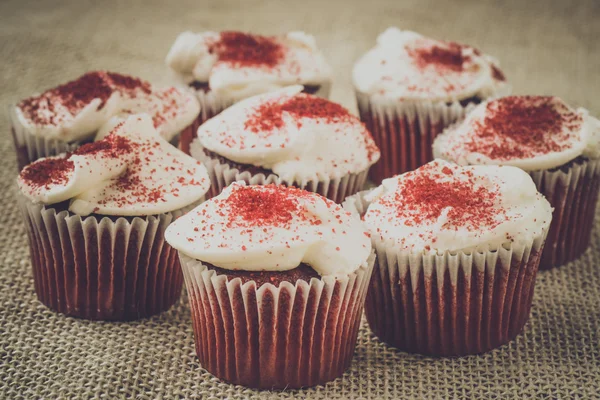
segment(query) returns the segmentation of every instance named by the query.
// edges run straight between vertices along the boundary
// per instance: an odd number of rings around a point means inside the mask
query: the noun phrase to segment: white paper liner
[[[16,105],[11,105],[8,110],[9,116],[12,126],[12,134],[17,154],[18,169],[20,170],[27,165],[40,158],[52,156],[73,151],[86,141],[69,143],[53,138],[47,138],[36,136],[27,130],[20,122],[15,113]]]
[[[464,118],[465,115],[475,107],[473,103],[463,106],[457,101],[452,103],[424,101],[417,102],[411,101],[392,103],[382,103],[372,102],[370,96],[356,90],[357,103],[360,117],[371,133],[381,152],[381,159],[372,167],[370,177],[378,185],[383,179],[418,168],[433,159],[432,146],[435,137],[451,124]]]
[[[463,252],[437,254],[411,254],[374,238],[373,243],[377,256],[366,302],[365,311],[370,328],[383,341],[404,351],[437,356],[458,356],[482,353],[498,347],[515,338],[522,330],[529,317],[536,276],[547,231],[545,229],[539,236],[534,238],[531,243],[505,245],[496,250],[468,254]],[[364,198],[365,191],[347,199],[343,206],[348,210],[363,215],[369,204]]]
[[[176,251],[164,241],[164,231],[173,220],[195,207],[198,203],[175,211],[154,216],[140,217],[101,217],[91,216],[83,217],[42,205],[33,203],[19,193],[17,198],[25,221],[29,242],[35,289],[39,300],[53,310],[74,317],[97,320],[130,320],[147,317],[169,309],[179,298],[183,283],[183,279]]]
[[[248,171],[242,171],[227,164],[222,163],[219,159],[215,159],[206,155],[198,141],[192,143],[190,151],[192,157],[202,162],[207,169],[211,181],[211,185],[208,196],[210,198],[220,194],[224,188],[237,181],[244,181],[250,185],[257,185],[280,184],[288,186],[293,186],[301,189],[320,194],[328,198],[337,203],[342,203],[346,197],[362,190],[365,186],[368,174],[369,168],[358,173],[350,174],[341,177],[319,181],[317,177],[300,181],[295,180],[291,181],[281,179],[278,175],[274,174],[267,175],[260,173],[254,175]]]
[[[548,200],[554,208],[553,217],[542,257],[540,269],[548,269],[565,264],[579,257],[589,247],[594,224],[595,210],[599,195],[600,183],[600,159],[591,160],[587,159],[580,162],[576,161],[572,163],[567,167],[551,170],[532,171],[530,174],[538,189]]]
[[[365,298],[374,260],[374,254],[356,271],[344,277],[325,276],[320,279],[312,278],[309,283],[301,279],[294,283],[283,282],[277,287],[268,282],[257,288],[254,280],[242,284],[240,277],[227,281],[226,275],[220,275],[203,264],[180,253],[181,265],[183,270],[191,308],[196,350],[201,365],[215,376],[225,381],[250,387],[269,389],[288,389],[312,386],[330,381],[342,375],[350,364],[353,356]]]

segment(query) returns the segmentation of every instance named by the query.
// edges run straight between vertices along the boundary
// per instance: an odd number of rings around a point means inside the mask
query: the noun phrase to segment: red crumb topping
[[[251,186],[242,186],[233,191],[226,201],[227,206],[230,208],[229,219],[229,224],[242,225],[246,222],[250,222],[253,225],[284,226],[292,220],[294,215],[299,212],[300,205],[294,195],[297,190],[292,189],[282,186],[269,185],[264,189],[257,189]]]
[[[260,106],[245,123],[245,128],[257,133],[271,130],[283,127],[283,112],[291,113],[297,119],[303,118],[322,119],[328,122],[335,122],[352,118],[351,114],[343,106],[315,96],[306,94],[299,94],[282,103],[276,101],[268,102]]]
[[[69,179],[69,174],[74,171],[74,163],[66,158],[48,158],[29,165],[20,174],[21,178],[29,185],[33,187],[47,187],[50,185],[57,185],[66,183]]]
[[[408,49],[408,53],[413,57],[416,64],[419,68],[434,67],[441,71],[454,71],[458,72],[463,71],[465,62],[471,58],[462,54],[465,46],[452,42],[447,42],[444,47],[436,45],[429,47],[420,47]]]
[[[446,229],[462,227],[471,230],[483,228],[493,228],[499,224],[504,211],[494,205],[498,194],[497,188],[487,188],[477,183],[469,170],[459,174],[454,174],[450,168],[446,167],[439,173],[434,164],[428,164],[413,172],[408,174],[402,183],[400,189],[393,195],[393,201],[397,211],[397,217],[405,219],[406,226],[419,226],[437,220],[443,212],[447,212],[447,221],[442,227]],[[448,181],[449,175],[454,177]]]
[[[86,144],[80,147],[68,156],[75,155],[87,155],[96,154],[100,152],[106,152],[106,158],[115,158],[121,155],[129,153],[133,151],[133,148],[138,146],[138,144],[134,143],[126,137],[112,134],[110,134],[102,140],[95,142]]]
[[[556,102],[555,98],[547,96],[511,96],[490,102],[487,106],[486,115],[483,121],[478,121],[473,124],[472,136],[463,144],[469,152],[477,152],[493,159],[501,159],[526,158],[541,154],[561,151],[569,147],[569,132],[563,128],[576,129],[581,122],[581,117],[563,105]]]
[[[97,109],[102,109],[110,96],[116,91],[134,98],[138,90],[147,94],[151,92],[150,83],[129,76],[103,71],[88,72],[76,80],[67,83],[45,92],[40,95],[23,100],[18,105],[24,115],[34,123],[42,125],[51,124],[58,124],[64,117],[59,114],[66,112],[75,115],[79,112],[93,100],[98,98],[102,101]],[[56,106],[62,106],[59,110]]]
[[[285,56],[285,52],[283,46],[273,37],[255,35],[239,32],[228,31],[220,33],[220,39],[209,47],[209,51],[218,55],[219,61],[231,63],[237,66],[256,66],[273,67],[280,63]]]

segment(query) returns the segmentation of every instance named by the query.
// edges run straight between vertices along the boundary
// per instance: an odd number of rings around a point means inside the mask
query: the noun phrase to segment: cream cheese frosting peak
[[[209,83],[210,90],[225,98],[237,100],[273,90],[293,84],[321,85],[331,80],[331,70],[324,57],[317,47],[314,37],[303,32],[292,32],[279,36],[266,36],[230,31],[219,33],[215,32],[193,33],[188,31],[181,34],[176,40],[166,58],[166,63],[186,83],[196,82]]]
[[[388,101],[409,100],[453,101],[476,97],[484,98],[509,91],[505,78],[494,59],[469,46],[452,42],[435,40],[410,31],[403,31],[397,28],[389,28],[378,37],[376,46],[361,57],[354,66],[353,75],[354,85],[358,91],[373,96],[374,100]]]
[[[18,103],[15,112],[16,118],[23,127],[33,135],[57,139],[68,142],[87,138],[100,129],[113,117],[120,117],[121,122],[127,115],[141,113],[152,114],[154,125],[165,139],[169,140],[192,122],[198,115],[200,106],[195,96],[189,90],[172,87],[166,88],[155,88],[149,83],[140,79],[107,71],[93,71],[85,74],[75,80],[46,91],[42,94],[25,99]]]
[[[246,186],[244,182],[236,182],[229,186],[218,196],[205,202],[170,225],[164,235],[168,243],[187,256],[230,270],[261,271],[283,271],[295,268],[302,263],[308,264],[321,275],[343,275],[351,273],[366,263],[371,251],[371,242],[358,216],[345,211],[342,207],[317,194],[290,187],[272,185]]]
[[[85,216],[94,213],[105,215],[124,216],[153,215],[177,210],[195,203],[203,197],[210,184],[206,169],[202,164],[173,147],[159,135],[153,126],[151,117],[145,114],[130,117],[101,140],[80,147],[72,153],[41,159],[25,167],[16,181],[22,193],[32,201],[47,204],[69,201],[69,210],[76,214]]]
[[[433,146],[434,154],[438,157],[464,165],[474,164],[511,165],[530,171],[559,167],[580,156],[594,159],[600,157],[600,121],[592,116],[583,108],[573,109],[557,97],[547,96],[509,96],[488,101],[477,106],[462,123],[450,127],[436,138]]]
[[[271,170],[285,181],[325,180],[363,171],[379,159],[379,151],[368,131],[358,118],[336,103],[314,96],[302,93],[302,86],[292,86],[277,91],[255,96],[237,103],[200,126],[196,141],[203,147],[228,159],[239,163],[255,165]],[[192,143],[192,155],[196,151]]]
[[[392,245],[400,250],[415,253],[429,253],[489,251],[511,243],[519,247],[530,242],[548,229],[552,216],[552,209],[549,203],[538,191],[530,175],[518,168],[507,166],[460,166],[441,160],[435,160],[414,171],[384,180],[382,185],[367,195],[367,199],[371,202],[364,217],[364,221],[374,240]]]

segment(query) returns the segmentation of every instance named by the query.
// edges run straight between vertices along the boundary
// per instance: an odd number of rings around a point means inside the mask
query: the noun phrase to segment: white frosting
[[[285,181],[292,182],[303,182],[309,180],[321,181],[363,171],[378,160],[380,155],[371,136],[359,119],[338,105],[317,97],[301,93],[303,86],[292,86],[277,91],[255,96],[237,103],[206,122],[198,128],[198,137],[192,144],[192,156],[201,151],[203,147],[228,159],[243,164],[249,164],[269,169]],[[281,110],[281,106],[292,105],[294,101],[311,104],[319,111],[331,107],[340,117],[326,117],[302,116],[289,111]],[[281,126],[274,126],[269,122],[280,118]],[[272,119],[267,118],[261,110],[275,110],[268,113]],[[267,121],[266,126],[255,123],[262,118]]]
[[[403,100],[423,100],[448,102],[465,99],[475,96],[485,98],[499,94],[509,94],[510,89],[507,83],[494,78],[494,67],[497,68],[498,62],[489,56],[481,54],[472,47],[435,40],[410,31],[403,31],[396,28],[389,28],[377,37],[377,46],[370,50],[357,61],[353,70],[353,81],[356,89],[361,92],[370,95],[372,100],[384,102]],[[433,49],[449,49],[456,45],[464,58],[462,69],[456,70],[421,60],[416,55],[420,51],[427,51]]]
[[[415,253],[430,253],[488,251],[510,243],[518,247],[531,242],[550,226],[552,209],[549,203],[538,191],[529,174],[517,168],[508,166],[459,166],[440,160],[436,160],[416,170],[383,181],[382,185],[367,195],[367,199],[371,202],[363,219],[373,239],[404,251]]]
[[[478,105],[466,118],[462,123],[450,127],[437,137],[433,145],[434,156],[463,165],[483,164],[488,165],[510,165],[529,171],[555,168],[565,164],[579,156],[595,159],[600,157],[600,121],[590,115],[584,108],[572,109],[557,97],[531,96],[512,96],[494,100]],[[555,111],[559,123],[556,129],[544,128],[544,121],[548,121],[547,112],[537,116],[531,111],[542,107],[548,107]],[[519,140],[516,135],[522,135],[523,140]],[[499,129],[494,127],[499,124]]]
[[[138,216],[159,214],[180,209],[199,201],[207,191],[210,183],[206,169],[202,164],[178,150],[158,135],[148,114],[130,117],[100,142],[114,147],[94,152],[87,152],[91,145],[84,145],[69,156],[63,155],[49,159],[60,159],[72,162],[72,169],[64,171],[64,180],[41,185],[26,179],[27,171],[36,165],[45,165],[46,159],[41,159],[26,167],[18,178],[18,185],[24,195],[33,201],[49,204],[70,200],[69,211],[84,216],[93,213],[118,216]],[[129,145],[125,148],[114,145],[119,140],[123,140]]]
[[[273,40],[282,47],[283,55],[282,59],[272,66],[253,64],[238,63],[220,59],[217,51],[212,50],[214,44],[219,42],[221,35],[215,32],[192,33],[188,31],[180,34],[170,50],[166,58],[166,63],[180,78],[184,83],[199,82],[208,82],[211,90],[219,96],[224,98],[237,100],[263,93],[294,84],[315,85],[321,85],[330,81],[331,77],[331,70],[322,53],[318,50],[314,37],[302,32],[291,32],[286,35],[266,38]]]
[[[283,271],[295,268],[302,262],[308,264],[321,275],[343,275],[351,273],[365,263],[371,252],[370,240],[359,218],[343,209],[333,202],[317,194],[283,186],[246,186],[244,182],[236,182],[228,187],[218,196],[205,202],[170,225],[165,234],[166,241],[173,247],[190,257],[230,270],[263,271]]]
[[[34,100],[38,103],[33,118],[22,101],[15,109],[16,118],[26,131],[35,136],[58,139],[67,142],[87,139],[100,129],[104,135],[119,122],[121,122],[129,115],[146,112],[152,116],[155,126],[165,139],[170,140],[178,133],[193,122],[199,113],[200,105],[192,91],[173,87],[163,88],[154,88],[146,82],[141,82],[146,86],[130,89],[121,87],[110,78],[111,73],[99,72],[91,72],[65,85],[74,85],[89,75],[100,77],[95,82],[111,93],[104,103],[98,98],[91,99],[88,104],[71,109],[56,92],[58,88],[52,89],[25,101]],[[76,88],[75,93],[79,90],[95,90],[94,86],[87,88],[82,84],[82,88]]]

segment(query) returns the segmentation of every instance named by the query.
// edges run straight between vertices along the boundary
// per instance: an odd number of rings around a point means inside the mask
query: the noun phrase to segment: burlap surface
[[[487,355],[453,359],[435,359],[406,354],[381,344],[363,324],[354,362],[344,377],[323,387],[301,391],[257,392],[221,383],[203,370],[194,355],[191,321],[185,297],[173,310],[152,319],[131,323],[94,323],[59,316],[45,309],[35,298],[25,232],[10,187],[17,170],[5,115],[0,121],[0,197],[3,207],[0,218],[0,398],[204,398],[407,398],[599,398],[600,390],[600,228],[594,231],[592,250],[565,268],[539,273],[531,320],[516,341]],[[103,68],[136,74],[155,81],[166,82],[163,58],[179,30],[237,29],[273,32],[300,29],[315,33],[337,72],[332,97],[355,110],[349,71],[353,61],[374,42],[377,32],[393,24],[434,35],[472,43],[499,57],[518,93],[554,93],[575,104],[589,108],[593,114],[599,115],[600,54],[596,40],[600,35],[600,2],[504,2],[460,1],[456,2],[406,1],[328,3],[312,0],[288,3],[262,0],[210,2],[194,1],[169,3],[157,1],[52,2],[0,1],[0,95],[2,107],[41,88],[52,86],[91,69]]]

